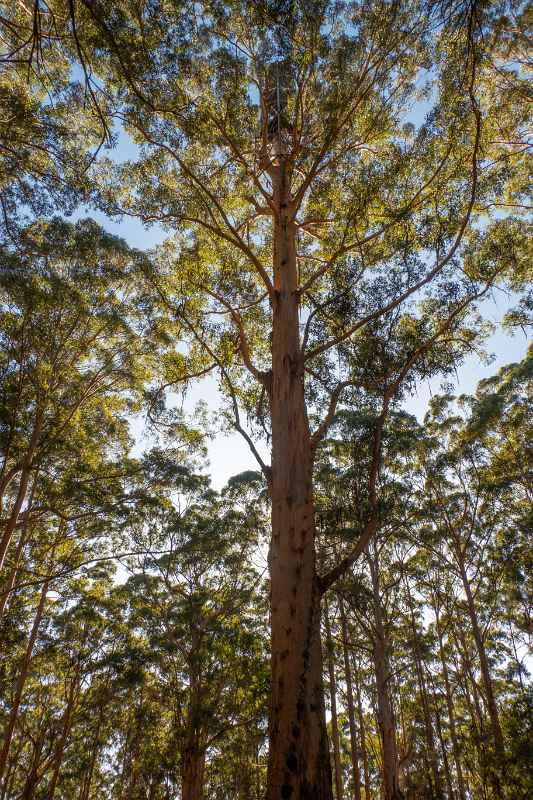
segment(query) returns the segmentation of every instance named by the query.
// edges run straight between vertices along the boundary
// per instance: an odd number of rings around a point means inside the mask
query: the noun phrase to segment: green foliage
[[[236,429],[249,441],[270,440],[276,310],[280,298],[278,178],[283,165],[295,259],[297,364],[284,357],[283,366],[302,379],[313,444],[317,572],[323,576],[343,563],[329,606],[339,710],[342,779],[355,795],[346,669],[351,670],[358,701],[355,750],[366,759],[365,800],[382,790],[386,709],[390,714],[399,783],[406,799],[521,800],[531,795],[531,709],[527,649],[531,626],[531,355],[481,383],[474,397],[436,396],[422,425],[404,409],[419,381],[451,375],[467,357],[479,357],[491,328],[480,303],[496,285],[515,295],[505,324],[525,329],[531,322],[530,149],[527,73],[532,8],[504,0],[381,0],[345,2],[115,2],[50,0],[46,3],[2,3],[0,95],[0,517],[1,538],[0,721],[4,736],[3,797],[158,800],[181,796],[191,758],[203,774],[205,796],[219,800],[257,800],[265,796],[268,678],[268,585],[264,579],[272,471],[268,467],[235,475],[218,495],[203,472],[208,425],[205,406],[198,406],[193,428],[176,405],[174,393],[207,375],[216,375],[224,402],[216,425]],[[169,238],[152,253],[138,252],[88,218],[71,225],[62,217],[88,203],[114,220],[124,215],[164,227]],[[133,451],[132,421],[153,439],[144,452]],[[109,148],[128,139],[136,158],[122,162]]]

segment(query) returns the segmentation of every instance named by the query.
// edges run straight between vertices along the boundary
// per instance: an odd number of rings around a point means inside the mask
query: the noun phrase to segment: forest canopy
[[[532,576],[533,492],[532,325],[531,130],[533,6],[520,0],[148,0],[9,0],[0,8],[0,800],[527,800],[533,795]],[[245,469],[232,475],[237,440],[246,448]],[[225,458],[209,462],[215,443]]]

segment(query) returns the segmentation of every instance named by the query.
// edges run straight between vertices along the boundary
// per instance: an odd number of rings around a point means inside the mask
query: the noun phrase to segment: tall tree
[[[326,576],[317,573],[314,542],[313,464],[316,450],[330,423],[342,391],[363,381],[351,368],[373,322],[402,342],[376,426],[376,440],[390,401],[414,365],[445,337],[497,273],[518,259],[515,242],[519,221],[505,237],[497,221],[478,232],[470,222],[489,209],[514,169],[514,155],[494,134],[502,123],[509,134],[523,123],[523,107],[492,85],[491,34],[497,12],[480,4],[453,7],[440,17],[441,3],[319,3],[303,1],[288,3],[202,3],[186,9],[162,6],[139,17],[133,27],[152,48],[142,71],[126,73],[111,44],[101,62],[102,81],[119,93],[121,124],[142,148],[140,160],[117,170],[102,166],[100,197],[109,211],[137,215],[146,222],[159,221],[176,231],[175,241],[162,250],[159,274],[150,276],[162,308],[170,311],[179,335],[191,344],[191,360],[176,371],[175,379],[218,369],[233,424],[248,440],[269,482],[272,503],[271,582],[272,661],[269,798],[331,798],[323,696],[319,629],[321,596],[360,554],[376,526],[370,518],[358,546]],[[273,463],[265,465],[239,415],[239,406],[269,418]],[[416,128],[405,115],[405,108],[413,107],[425,74],[433,83],[426,122]],[[407,302],[424,297],[426,301],[405,318]],[[309,424],[310,411],[320,416],[313,431]]]
[[[143,264],[154,296],[143,308],[160,330],[189,346],[186,358],[178,351],[166,361],[168,384],[218,371],[230,422],[247,439],[267,479],[272,503],[272,537],[270,549],[272,697],[270,719],[269,799],[332,797],[323,696],[320,627],[322,597],[362,555],[382,519],[378,489],[383,433],[389,411],[417,377],[437,374],[475,344],[475,332],[463,323],[469,308],[502,274],[523,269],[523,227],[519,219],[489,219],[498,203],[521,208],[524,195],[523,127],[526,119],[521,80],[512,80],[504,46],[497,39],[508,2],[313,2],[212,2],[145,5],[125,0],[109,9],[99,2],[37,3],[2,17],[11,57],[32,66],[32,55],[59,51],[60,79],[67,82],[74,62],[82,68],[92,101],[97,79],[123,127],[142,148],[138,162],[118,167],[103,161],[93,175],[99,184],[94,199],[109,211],[164,223],[175,235],[160,252],[157,272]],[[370,393],[364,493],[357,512],[358,532],[321,573],[317,568],[314,487],[315,456],[333,420],[340,397],[349,390],[358,404]],[[28,493],[44,416],[38,402],[25,408],[35,416],[32,432],[5,467],[18,479],[4,534],[4,550],[8,547]],[[264,464],[254,442],[265,433],[271,440],[272,464]],[[24,113],[15,125],[19,149],[26,157]],[[135,735],[124,750],[124,768],[139,755]],[[427,103],[426,120],[417,121],[420,99]],[[133,731],[140,732],[143,705],[140,701]],[[56,47],[54,19],[60,19],[61,46]],[[251,432],[241,423],[244,410],[252,420]],[[522,38],[512,34],[510,53]],[[44,102],[35,115],[49,112]]]
[[[143,256],[87,219],[73,225],[58,220],[36,222],[22,233],[18,248],[6,247],[1,253],[3,268],[0,283],[0,300],[2,309],[0,370],[3,377],[0,398],[0,511],[0,571],[3,566],[31,490],[33,507],[25,509],[26,521],[34,513],[53,512],[60,483],[72,494],[89,491],[85,480],[89,471],[93,482],[96,463],[91,464],[90,439],[100,434],[103,449],[95,448],[100,454],[129,446],[125,414],[134,412],[154,372],[157,341],[142,320],[139,294],[134,285]],[[21,535],[31,538],[31,524]]]

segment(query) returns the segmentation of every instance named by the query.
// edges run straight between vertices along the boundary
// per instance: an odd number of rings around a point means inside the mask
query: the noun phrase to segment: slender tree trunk
[[[35,643],[37,638],[39,627],[43,614],[48,588],[48,582],[45,582],[42,587],[39,601],[34,618],[25,653],[21,663],[12,706],[4,735],[4,739],[2,749],[0,753],[0,784],[2,781],[8,760],[11,745],[20,707],[22,696],[27,677]]]
[[[399,800],[403,797],[399,785],[399,775],[398,758],[395,735],[395,726],[391,700],[389,695],[388,678],[388,672],[386,660],[386,646],[381,636],[377,635],[373,649],[375,671],[377,691],[377,713],[378,723],[382,745],[383,765],[383,778],[384,800]]]
[[[151,777],[149,789],[147,797],[147,800],[154,800],[156,796],[159,787],[161,783],[161,781]]]
[[[461,645],[461,654],[464,678],[465,678],[465,694],[470,710],[471,719],[478,733],[478,740],[481,745],[485,738],[484,731],[485,726],[483,714],[479,696],[479,692],[477,683],[472,666],[472,659],[469,653],[463,632],[458,628],[457,635],[457,639]],[[471,690],[471,697],[468,688],[470,684]]]
[[[329,617],[329,607],[326,601],[324,607],[324,618],[326,633],[326,639],[330,696],[332,737],[334,758],[334,771],[336,794],[337,800],[342,800],[344,794],[343,787],[340,748],[340,741],[338,724],[337,705],[337,687],[335,675],[334,649],[331,631],[331,625]]]
[[[390,691],[390,671],[388,661],[388,639],[385,627],[380,592],[377,555],[373,554],[368,559],[371,575],[373,595],[374,629],[373,654],[377,693],[377,716],[382,746],[383,766],[383,782],[384,800],[404,800],[399,783],[399,765],[394,714]]]
[[[5,780],[5,786],[2,792],[2,800],[6,798],[8,800],[12,797],[12,792],[16,777],[16,762],[13,762],[13,764],[10,768]]]
[[[13,565],[10,574],[2,588],[0,596],[0,620],[1,620],[9,603],[11,594],[17,578],[20,562],[24,546],[27,542],[30,517],[26,514],[13,560]],[[38,475],[38,470],[36,470],[34,476],[28,502],[28,508],[32,507]]]
[[[488,784],[492,783],[496,791],[496,798],[500,799],[501,795],[498,778],[490,761],[490,755],[485,746],[486,739],[484,731],[484,720],[475,676],[472,667],[472,661],[470,657],[464,635],[459,628],[457,632],[456,643],[460,642],[461,646],[458,650],[461,658],[464,694],[470,717],[473,731],[473,739],[478,757],[478,769],[482,784],[483,797],[487,797]]]
[[[20,741],[12,754],[8,764],[3,783],[1,786],[0,800],[5,800],[12,796],[12,790],[15,779],[16,779],[17,767],[19,763],[19,759],[24,748],[24,742]]]
[[[23,790],[19,800],[33,800],[39,780],[38,770],[41,759],[41,755],[46,737],[46,731],[43,727],[35,745],[31,766],[26,778]]]
[[[252,800],[253,796],[253,774],[249,764],[249,758],[253,757],[252,753],[245,752],[236,763],[235,785],[237,789],[237,800]]]
[[[21,557],[24,546],[26,542],[26,521],[20,536],[16,551],[13,559],[14,563],[10,573],[5,583],[1,585],[0,602],[0,620],[2,619],[9,601],[11,593],[15,584],[18,572]]]
[[[124,800],[124,787],[126,779],[126,772],[129,758],[130,744],[130,732],[128,728],[126,732],[126,738],[124,743],[124,747],[121,760],[121,767],[117,782],[116,789],[114,793],[120,800]]]
[[[436,800],[440,800],[443,796],[443,792],[440,778],[437,753],[434,736],[426,683],[424,676],[424,669],[420,649],[419,634],[414,615],[414,611],[412,599],[408,583],[406,579],[405,584],[410,613],[410,620],[413,639],[413,652],[418,680],[424,718],[424,723],[426,746],[431,769],[430,774],[432,779],[431,791]]]
[[[128,758],[127,767],[129,771],[125,788],[121,796],[123,800],[131,800],[133,791],[136,785],[138,770],[138,759],[141,739],[143,735],[141,717],[136,721],[136,727],[129,751]]]
[[[346,685],[347,709],[350,732],[350,739],[354,792],[354,800],[361,800],[361,787],[358,748],[358,740],[355,717],[355,708],[353,690],[352,674],[349,655],[349,641],[347,623],[343,600],[339,595],[339,609],[341,622],[343,649],[345,681]]]
[[[442,667],[448,716],[448,720],[456,773],[459,792],[459,800],[466,800],[466,792],[462,770],[460,750],[456,728],[454,708],[448,669],[443,644],[442,633],[437,605],[435,602],[435,611],[437,631],[439,643],[439,653]]]
[[[133,711],[133,718],[127,729],[122,758],[122,762],[117,791],[115,793],[120,800],[129,800],[132,786],[134,785],[136,765],[136,760],[139,747],[139,741],[142,735],[142,714],[144,698],[143,695],[143,686],[138,697],[138,701]]]
[[[437,734],[440,745],[442,756],[444,772],[447,790],[447,795],[450,800],[455,800],[455,793],[454,791],[445,738],[443,732],[443,728],[436,687],[430,671],[427,669],[427,674],[431,687],[431,693],[432,703],[436,725]]]
[[[496,753],[502,764],[505,753],[504,742],[490,669],[482,634],[480,628],[474,601],[465,566],[464,558],[460,546],[456,545],[456,556],[458,560],[460,573],[467,600],[468,611],[480,664],[484,692],[491,725],[491,729]]]
[[[101,746],[100,741],[100,733],[103,720],[105,706],[102,702],[100,706],[97,724],[92,748],[91,759],[87,773],[80,795],[80,800],[89,800],[94,770]]]
[[[22,466],[16,498],[6,523],[0,539],[0,571],[3,568],[7,551],[11,541],[18,519],[20,512],[26,497],[31,471],[31,466],[38,444],[41,433],[43,421],[43,417],[42,412],[38,409],[27,452],[24,459]]]
[[[314,504],[312,486],[313,456],[304,393],[304,363],[300,344],[298,280],[296,258],[296,227],[293,220],[286,165],[283,158],[280,165],[271,169],[276,216],[274,222],[274,291],[273,296],[272,371],[269,389],[272,431],[272,472],[270,489],[272,502],[272,538],[270,552],[271,604],[271,700],[269,730],[268,800],[332,800],[332,791],[323,689],[320,632],[320,594],[315,565]]]
[[[72,716],[75,704],[77,690],[79,683],[79,665],[78,663],[76,674],[71,683],[67,700],[67,705],[63,717],[62,727],[59,741],[54,754],[53,771],[48,790],[47,800],[53,800],[59,778],[67,738],[72,726]]]
[[[360,685],[359,670],[355,665],[353,673],[355,680],[355,685],[357,705],[357,712],[359,727],[359,737],[363,767],[365,794],[365,800],[371,800],[372,794],[370,781],[369,762],[365,738],[365,727],[362,702]]]

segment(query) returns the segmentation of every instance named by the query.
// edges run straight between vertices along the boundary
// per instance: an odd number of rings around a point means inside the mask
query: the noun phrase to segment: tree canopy
[[[126,800],[346,800],[526,800],[532,790],[530,638],[531,632],[531,354],[509,364],[504,330],[522,336],[531,323],[530,3],[505,0],[210,0],[192,3],[82,0],[0,4],[0,376],[0,729],[0,800],[59,798]],[[206,452],[220,432],[239,434],[250,451],[250,469],[212,489]],[[112,233],[126,220],[162,231],[157,247],[138,249]],[[208,383],[219,390],[217,408],[187,404],[188,389]],[[465,391],[457,370],[482,365],[486,377]],[[413,413],[416,390],[429,384],[433,392],[424,416]],[[499,320],[488,309],[496,295],[508,298]],[[488,369],[494,340],[500,369]]]

